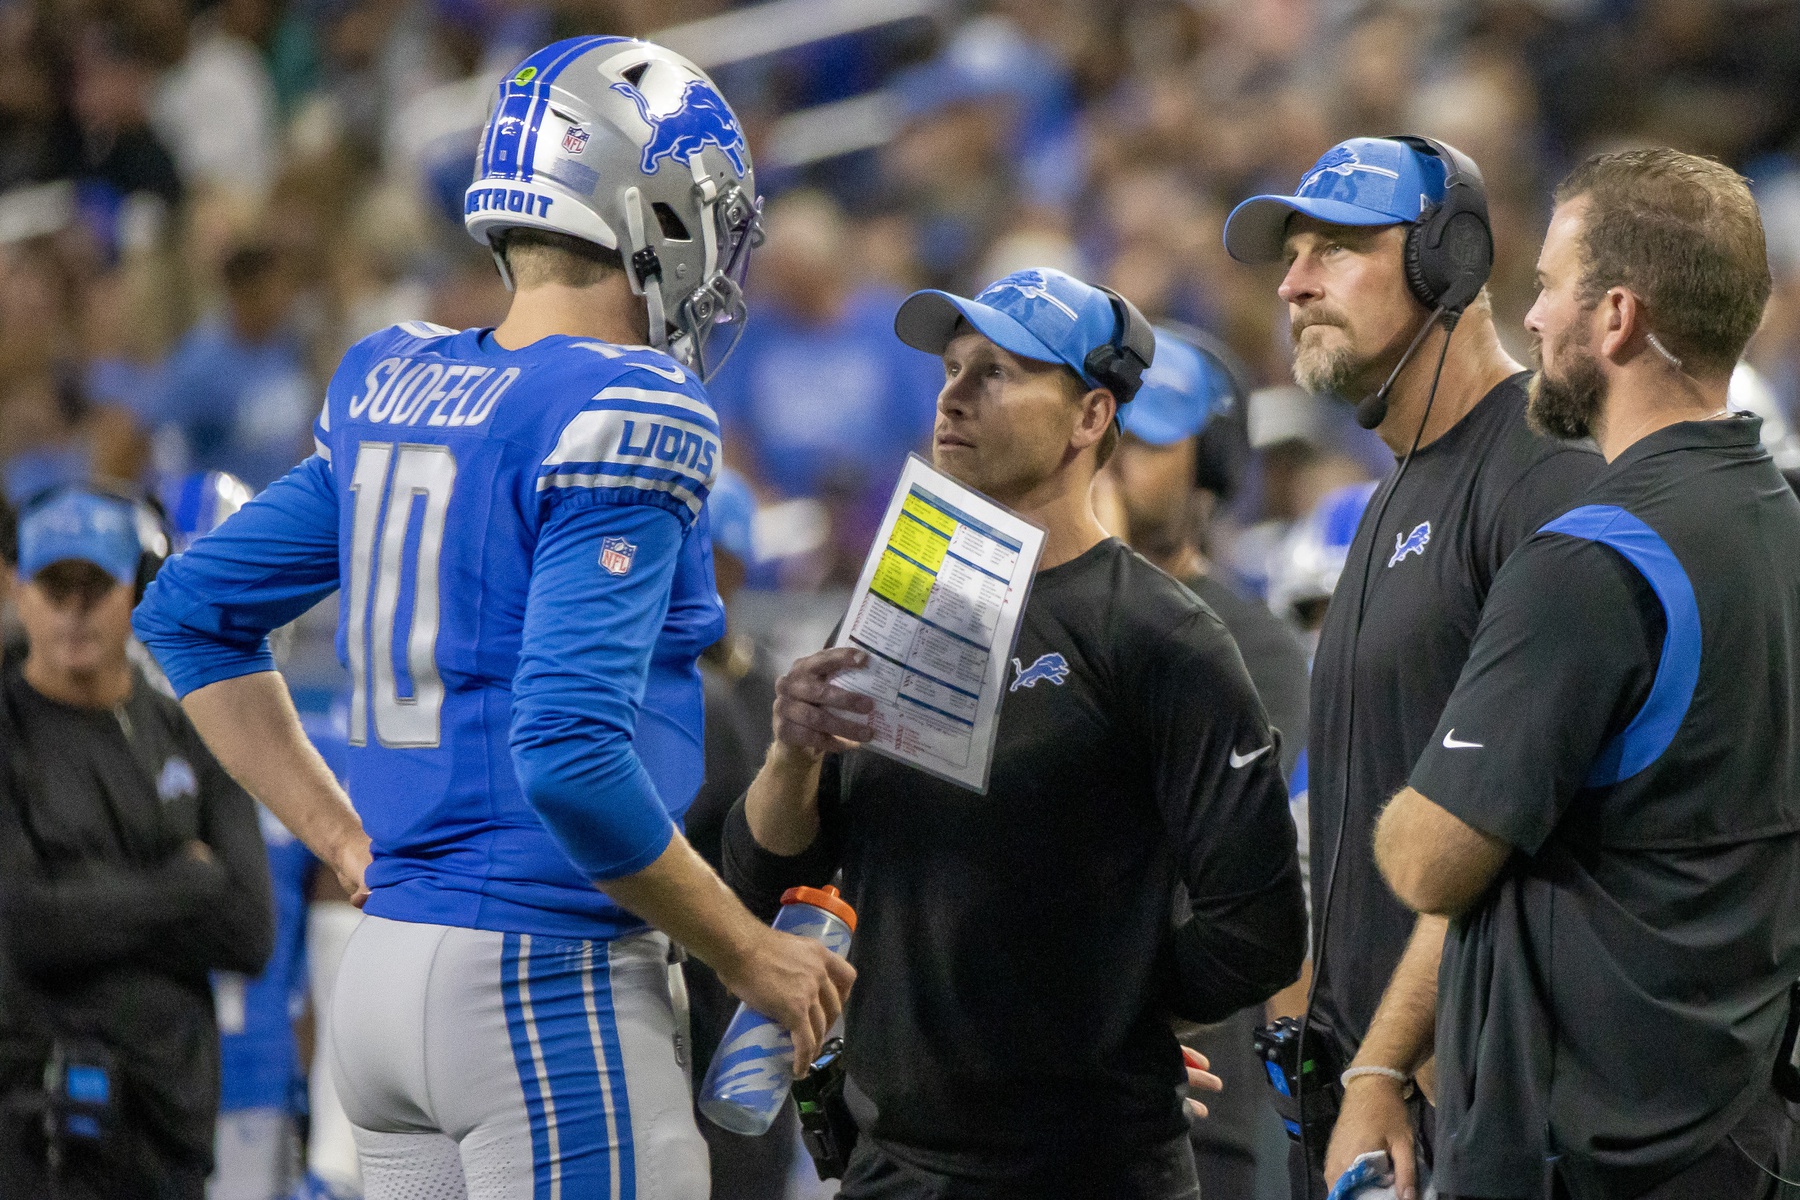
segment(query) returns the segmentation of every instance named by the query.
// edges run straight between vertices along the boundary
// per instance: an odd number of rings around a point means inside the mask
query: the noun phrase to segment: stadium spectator
[[[863,1132],[842,1184],[844,1197],[1054,1194],[1173,1198],[1199,1194],[1178,1091],[1182,1061],[1168,1019],[1215,1021],[1265,999],[1298,973],[1305,916],[1275,735],[1224,626],[1186,591],[1103,531],[1090,504],[1092,478],[1115,445],[1117,407],[1134,395],[1155,343],[1144,320],[1097,288],[1045,269],[1006,277],[972,299],[918,292],[901,307],[895,330],[912,347],[941,354],[947,379],[939,398],[932,456],[938,467],[1040,523],[1048,533],[1014,653],[1045,677],[1009,694],[1000,715],[988,792],[980,796],[854,746],[870,737],[870,699],[830,681],[866,661],[866,651],[846,646],[803,658],[778,683],[775,746],[725,828],[726,877],[760,912],[772,913],[787,886],[823,883],[842,867],[845,895],[860,916],[852,957],[860,972],[845,1015],[849,1106]],[[1090,352],[1123,339],[1129,347],[1107,368]],[[1179,884],[1188,902],[1172,916]]]
[[[1789,1010],[1800,969],[1800,816],[1794,804],[1800,728],[1800,508],[1759,443],[1761,419],[1730,411],[1727,382],[1770,292],[1762,223],[1744,180],[1718,163],[1660,148],[1590,158],[1561,184],[1537,271],[1543,290],[1527,321],[1543,360],[1527,409],[1534,424],[1564,438],[1594,437],[1608,465],[1575,507],[1523,542],[1496,574],[1461,677],[1408,783],[1380,817],[1375,852],[1383,875],[1413,909],[1454,921],[1443,954],[1436,1041],[1440,1088],[1437,1188],[1446,1197],[1772,1197],[1800,1147],[1776,1089],[1776,1064],[1793,1052]]]
[[[1205,352],[1168,329],[1158,329],[1156,358],[1135,399],[1122,410],[1123,438],[1106,469],[1116,481],[1125,517],[1127,543],[1205,602],[1230,632],[1273,727],[1280,732],[1282,768],[1289,777],[1306,743],[1307,659],[1295,633],[1255,598],[1244,596],[1216,575],[1204,549],[1216,507],[1234,486],[1227,466],[1244,435],[1237,387],[1217,352]],[[1262,1008],[1252,1005],[1214,1025],[1181,1028],[1181,1041],[1204,1054],[1226,1089],[1208,1102],[1209,1118],[1195,1125],[1191,1135],[1202,1196],[1254,1196],[1261,1136],[1274,1121],[1262,1065],[1253,1052],[1254,1031],[1262,1024]]]
[[[298,288],[293,266],[282,250],[266,242],[239,246],[223,261],[227,311],[200,323],[172,351],[160,395],[144,418],[154,425],[159,440],[158,465],[164,469],[223,470],[239,476],[257,491],[287,470],[301,456],[318,404],[292,314]]]
[[[64,488],[25,507],[19,522],[20,612],[28,653],[0,679],[0,734],[5,741],[0,816],[0,897],[8,981],[0,1038],[0,1099],[5,1115],[0,1137],[0,1177],[32,1180],[19,1194],[199,1200],[211,1163],[220,1070],[208,971],[258,972],[271,953],[270,883],[252,800],[220,769],[176,704],[152,688],[127,658],[130,611],[147,556],[136,502],[80,488]],[[47,1137],[46,1105],[52,1090],[88,1107],[53,1106]]]
[[[727,453],[761,487],[779,496],[824,498],[834,514],[834,543],[845,572],[852,578],[909,451],[923,448],[931,431],[932,405],[942,374],[937,365],[901,347],[892,336],[892,321],[901,297],[887,288],[861,283],[852,272],[850,228],[832,201],[817,192],[785,196],[770,208],[766,241],[758,255],[753,282],[757,311],[734,353],[709,385],[726,437]]]
[[[182,199],[184,187],[169,151],[151,128],[150,115],[157,63],[143,33],[117,25],[88,25],[75,42],[75,76],[70,105],[80,129],[75,176],[82,185],[81,202],[90,220],[107,223],[127,198],[147,194],[172,207]]]
[[[1572,501],[1600,466],[1595,456],[1534,434],[1525,424],[1525,373],[1498,344],[1483,286],[1489,261],[1485,198],[1477,168],[1450,148],[1424,143],[1359,137],[1327,150],[1291,195],[1254,196],[1235,209],[1226,227],[1226,245],[1240,261],[1288,263],[1280,289],[1296,333],[1295,378],[1310,391],[1359,398],[1357,417],[1391,447],[1398,465],[1368,502],[1314,657],[1308,772],[1314,967],[1306,1030],[1323,1061],[1350,1069],[1330,1147],[1308,1142],[1295,1158],[1298,1194],[1319,1194],[1363,1151],[1388,1150],[1403,1189],[1415,1186],[1415,1156],[1429,1165],[1430,1111],[1410,1083],[1431,1055],[1431,1015],[1445,927],[1439,918],[1416,919],[1387,889],[1368,849],[1379,807],[1404,783],[1464,665],[1470,638],[1492,577],[1515,545]],[[1429,273],[1407,271],[1407,239],[1425,235],[1434,212],[1460,210],[1465,252],[1454,259],[1443,246]],[[1307,1103],[1329,1104],[1324,1088]],[[1452,165],[1462,183],[1448,185]]]

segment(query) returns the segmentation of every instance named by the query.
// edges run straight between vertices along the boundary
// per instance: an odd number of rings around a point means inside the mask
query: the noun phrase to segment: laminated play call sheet
[[[877,700],[869,748],[981,793],[986,791],[1008,660],[1017,638],[1019,621],[1044,541],[1043,531],[1001,506],[945,476],[916,455],[909,458],[862,571],[835,645],[856,645],[869,653],[868,667],[839,676],[836,683]]]

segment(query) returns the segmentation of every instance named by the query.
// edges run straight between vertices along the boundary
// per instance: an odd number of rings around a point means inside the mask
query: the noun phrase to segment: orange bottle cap
[[[801,886],[788,889],[782,896],[782,904],[805,903],[829,912],[844,922],[853,933],[856,926],[856,914],[849,904],[842,899],[836,886],[827,886],[822,889]]]

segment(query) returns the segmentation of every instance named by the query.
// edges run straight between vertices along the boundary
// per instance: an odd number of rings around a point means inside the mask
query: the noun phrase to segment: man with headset
[[[1314,980],[1300,1050],[1323,1067],[1314,1077],[1342,1071],[1342,1109],[1327,1149],[1308,1129],[1303,1169],[1296,1161],[1296,1194],[1317,1195],[1362,1152],[1384,1148],[1394,1158],[1401,1195],[1415,1185],[1414,1154],[1430,1161],[1428,1110],[1413,1084],[1430,1059],[1443,919],[1416,917],[1392,895],[1374,866],[1371,838],[1379,809],[1408,779],[1460,674],[1490,583],[1516,544],[1572,503],[1602,466],[1596,454],[1534,434],[1525,422],[1527,373],[1501,349],[1483,289],[1493,256],[1486,197],[1478,167],[1459,151],[1427,138],[1353,138],[1326,151],[1289,196],[1255,196],[1236,207],[1225,226],[1226,248],[1239,261],[1287,263],[1279,291],[1292,319],[1297,382],[1356,403],[1359,422],[1381,435],[1398,461],[1367,506],[1326,616],[1314,662],[1309,748]]]
[[[29,649],[0,679],[0,908],[4,915],[0,997],[0,1191],[9,1196],[200,1198],[211,1165],[220,1068],[209,971],[258,972],[273,946],[271,886],[254,804],[213,759],[176,703],[151,687],[127,656],[132,606],[161,559],[157,519],[141,501],[70,486],[26,504],[18,525],[18,609]]]
[[[909,297],[895,318],[901,340],[944,361],[932,452],[937,467],[1042,525],[1048,535],[1014,649],[1017,675],[1003,701],[988,793],[977,795],[856,747],[870,736],[868,699],[832,682],[868,654],[849,646],[804,657],[777,683],[775,742],[756,780],[725,822],[725,876],[755,910],[770,912],[787,886],[824,883],[839,868],[859,922],[851,957],[860,974],[846,1011],[847,1096],[862,1135],[840,1193],[853,1198],[1072,1196],[1191,1198],[1198,1192],[1179,1090],[1184,1072],[1170,1017],[1212,1022],[1265,999],[1297,975],[1304,941],[1304,908],[1278,744],[1226,628],[1207,607],[1100,527],[1090,503],[1092,479],[1117,441],[1116,412],[1134,396],[1156,345],[1145,320],[1118,296],[1047,268],[1010,274],[971,300],[929,290]]]

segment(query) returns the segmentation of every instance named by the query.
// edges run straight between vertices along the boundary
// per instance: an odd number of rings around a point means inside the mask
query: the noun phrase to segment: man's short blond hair
[[[618,252],[570,235],[527,227],[512,227],[495,234],[494,246],[506,263],[516,288],[550,284],[574,287],[587,287],[599,283],[610,274],[623,272],[623,260]]]

